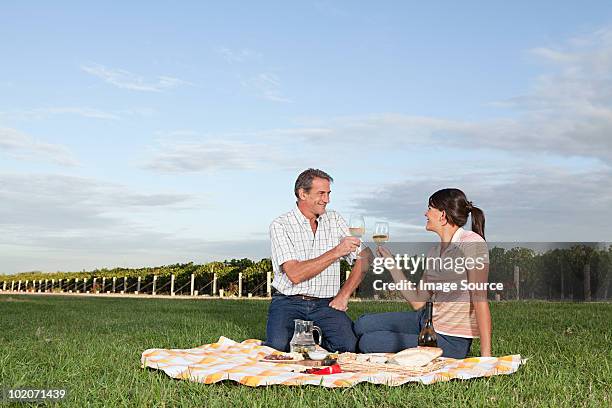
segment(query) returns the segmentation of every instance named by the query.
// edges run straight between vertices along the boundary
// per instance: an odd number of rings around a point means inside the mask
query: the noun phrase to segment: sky
[[[423,228],[428,197],[439,188],[457,187],[485,212],[487,241],[612,241],[612,4],[608,1],[565,2],[541,1],[405,2],[304,1],[300,2],[116,1],[94,3],[59,1],[4,1],[0,11],[0,273],[147,266],[248,257],[258,259],[269,256],[268,227],[273,218],[294,208],[293,185],[298,174],[308,167],[322,168],[334,177],[330,207],[347,217],[362,213],[370,230],[376,221],[389,221],[391,240],[416,242],[436,239]]]

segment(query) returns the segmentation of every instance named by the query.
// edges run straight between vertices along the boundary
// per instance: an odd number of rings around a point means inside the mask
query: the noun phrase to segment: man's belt
[[[306,295],[299,294],[295,295],[285,295],[283,294],[279,291],[274,288],[273,287],[272,296],[276,295],[280,295],[285,296],[292,298],[298,298],[302,300],[313,301],[322,299],[322,298]]]
[[[294,298],[298,298],[303,300],[310,301],[319,300],[323,298],[321,298],[307,295],[303,295],[297,294],[299,295],[290,295],[287,297]]]

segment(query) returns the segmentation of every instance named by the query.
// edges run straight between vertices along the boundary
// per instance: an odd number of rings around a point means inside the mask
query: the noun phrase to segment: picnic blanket
[[[272,348],[261,345],[261,340],[251,339],[239,343],[221,336],[217,342],[190,349],[149,349],[143,352],[141,358],[142,367],[161,370],[173,378],[208,384],[216,383],[225,380],[231,380],[251,387],[270,385],[318,385],[326,387],[349,387],[362,382],[395,386],[410,382],[419,382],[428,384],[455,379],[467,379],[513,373],[517,371],[522,362],[520,355],[512,355],[501,357],[477,357],[460,360],[453,360],[441,369],[415,377],[411,377],[387,372],[346,372],[322,376],[290,371],[296,367],[291,364],[278,364],[258,361],[265,356],[273,352]]]

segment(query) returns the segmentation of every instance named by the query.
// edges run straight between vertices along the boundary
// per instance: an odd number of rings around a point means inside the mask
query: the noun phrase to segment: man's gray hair
[[[309,192],[312,187],[312,182],[314,178],[320,178],[328,180],[329,182],[333,182],[333,178],[328,174],[322,170],[318,169],[309,168],[301,173],[298,177],[295,183],[294,193],[299,200],[299,190],[302,189],[306,192]]]

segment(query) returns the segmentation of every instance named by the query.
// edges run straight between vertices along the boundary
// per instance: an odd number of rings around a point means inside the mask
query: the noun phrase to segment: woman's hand
[[[379,257],[388,258],[392,258],[393,256],[392,254],[386,247],[382,246],[378,246],[377,249],[377,254]]]

